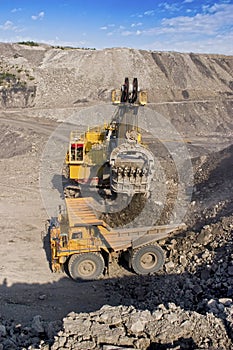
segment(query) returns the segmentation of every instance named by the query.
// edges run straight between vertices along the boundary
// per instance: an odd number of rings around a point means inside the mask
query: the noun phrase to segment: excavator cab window
[[[82,231],[74,231],[76,232],[72,232],[72,239],[82,239],[83,236]]]
[[[71,160],[74,161],[83,161],[83,149],[84,145],[79,143],[72,143],[71,146]]]

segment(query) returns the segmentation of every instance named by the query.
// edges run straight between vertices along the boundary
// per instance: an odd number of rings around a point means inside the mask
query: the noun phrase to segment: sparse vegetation
[[[16,77],[15,74],[10,73],[6,72],[2,72],[1,74],[0,72],[0,84],[3,84],[4,82],[8,82],[8,83],[12,81],[14,82],[16,81]]]
[[[6,90],[13,89],[18,89],[22,88],[25,89],[30,81],[36,80],[35,79],[35,78],[32,73],[31,75],[31,70],[27,69],[22,65],[14,64],[16,65],[10,65],[3,61],[0,61],[0,81],[1,91],[3,91],[2,89]]]
[[[90,48],[82,47],[78,47],[62,46],[52,46],[52,48],[57,49],[66,50],[70,50],[74,49],[73,50],[77,49],[78,51],[78,49],[81,50],[79,49],[84,50],[96,50],[96,48]]]
[[[36,78],[32,76],[31,76],[29,72],[28,71],[23,69],[23,67],[19,68],[17,67],[16,71],[15,69],[16,74],[9,72],[9,68],[8,70],[5,66],[4,71],[3,70],[0,74],[0,84],[4,89],[19,88],[24,88],[27,86],[27,82],[30,81],[32,81]],[[11,67],[11,69],[14,68],[16,67]]]
[[[23,42],[18,42],[18,44],[22,45],[35,46],[39,46],[39,44],[33,41],[21,41]]]

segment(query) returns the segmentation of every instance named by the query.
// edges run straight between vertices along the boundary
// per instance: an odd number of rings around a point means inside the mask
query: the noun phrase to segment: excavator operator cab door
[[[80,143],[74,143],[74,142],[70,144],[70,162],[72,163],[76,163],[76,162],[80,163],[83,162],[84,154],[84,144],[79,142]]]

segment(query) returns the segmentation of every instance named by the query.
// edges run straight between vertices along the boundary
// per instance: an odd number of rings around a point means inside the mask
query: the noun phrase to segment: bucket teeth
[[[147,170],[139,167],[129,167],[125,166],[127,167],[119,167],[115,168],[115,170],[118,176],[123,177],[127,177],[131,178],[132,177],[136,178],[137,177],[141,177],[147,174]]]

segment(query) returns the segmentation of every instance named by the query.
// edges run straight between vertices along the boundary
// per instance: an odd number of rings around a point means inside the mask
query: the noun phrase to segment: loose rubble
[[[132,306],[123,306],[113,307],[106,305],[96,312],[79,314],[72,312],[65,317],[62,322],[53,322],[47,323],[42,321],[39,315],[34,317],[30,326],[23,327],[19,324],[15,324],[12,322],[2,321],[0,328],[0,349],[49,349],[53,350],[66,349],[88,350],[93,349],[115,349],[109,345],[114,345],[122,349],[134,348],[135,349],[208,349],[231,349],[231,341],[226,331],[224,321],[216,317],[215,314],[227,315],[226,321],[231,329],[228,330],[232,332],[233,303],[231,299],[224,300],[221,299],[217,300],[210,300],[208,304],[211,312],[204,315],[202,315],[194,311],[185,311],[171,302],[166,306],[160,304],[152,313],[148,310],[137,310]]]
[[[210,349],[214,350],[225,349],[232,349],[233,331],[233,260],[232,227],[233,217],[223,218],[220,222],[205,226],[199,233],[187,232],[185,237],[177,237],[163,243],[167,258],[164,269],[158,275],[144,276],[132,276],[105,280],[105,288],[110,294],[114,290],[115,295],[119,297],[121,305],[117,306],[104,305],[99,311],[88,313],[79,313],[71,312],[62,321],[46,322],[38,315],[33,318],[31,324],[26,326],[9,321],[1,320],[0,325],[0,349],[39,349],[50,350],[73,349],[98,349],[102,350],[119,349],[190,349]]]

